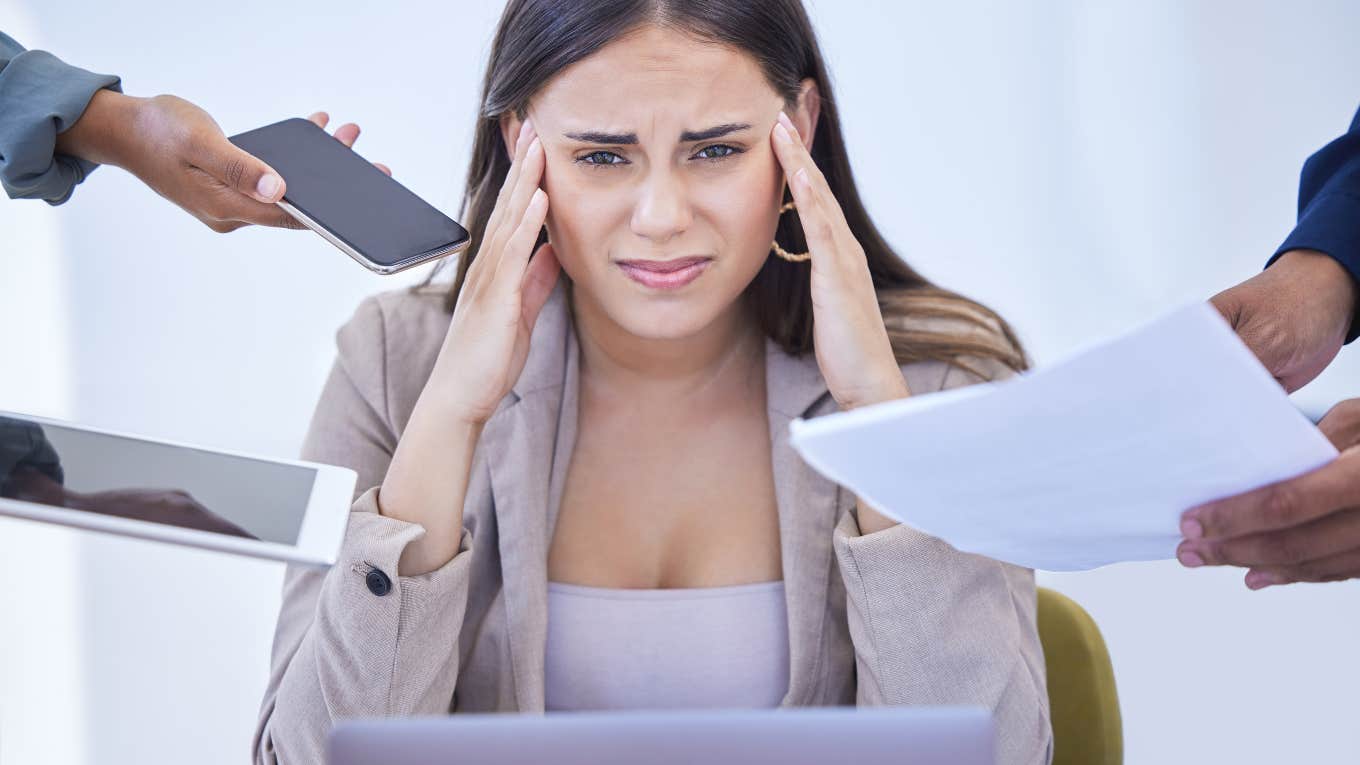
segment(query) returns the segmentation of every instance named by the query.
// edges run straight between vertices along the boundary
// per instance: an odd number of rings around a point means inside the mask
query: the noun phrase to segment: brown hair
[[[857,193],[827,70],[809,20],[800,0],[510,0],[503,12],[487,66],[461,216],[472,237],[446,298],[446,309],[452,311],[482,238],[510,164],[500,128],[500,116],[512,111],[523,120],[529,99],[557,73],[645,23],[679,30],[705,41],[727,45],[754,56],[769,83],[793,109],[804,77],[815,80],[822,104],[811,150],[866,257],[897,363],[927,360],[943,361],[983,375],[970,361],[997,362],[1018,372],[1028,364],[1015,332],[998,314],[978,303],[933,285],[898,257],[873,224]],[[744,293],[763,331],[789,353],[798,356],[813,349],[813,319],[809,265],[770,256]],[[808,249],[795,214],[781,215],[775,237],[785,249],[799,253]],[[545,228],[536,244],[547,241]]]

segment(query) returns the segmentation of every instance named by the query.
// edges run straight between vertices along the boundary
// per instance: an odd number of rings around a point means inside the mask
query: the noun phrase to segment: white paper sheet
[[[1052,366],[1005,381],[929,394],[790,424],[792,444],[809,464],[883,513],[967,551],[1034,568],[1061,571],[1093,568],[1116,562],[1171,558],[1180,539],[1179,516],[1187,508],[1313,470],[1337,456],[1331,444],[1292,404],[1285,393],[1208,303],[1196,303]]]

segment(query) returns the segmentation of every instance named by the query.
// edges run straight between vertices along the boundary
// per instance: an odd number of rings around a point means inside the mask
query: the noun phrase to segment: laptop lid
[[[628,765],[643,762],[659,765],[738,763],[753,765],[825,765],[844,762],[856,765],[993,765],[994,730],[988,710],[970,707],[829,707],[796,709],[550,713],[546,715],[476,714],[342,722],[331,732],[328,761],[333,765],[420,765],[439,763],[477,763],[481,765],[518,765],[547,761],[559,765]]]

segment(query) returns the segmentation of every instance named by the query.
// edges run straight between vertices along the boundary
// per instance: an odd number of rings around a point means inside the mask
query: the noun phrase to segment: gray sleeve
[[[78,184],[98,166],[94,162],[55,153],[56,137],[74,124],[84,112],[94,94],[103,87],[121,92],[121,81],[117,76],[97,74],[66,64],[46,51],[29,51],[0,31],[0,183],[10,198],[44,199],[54,206],[67,201]]]

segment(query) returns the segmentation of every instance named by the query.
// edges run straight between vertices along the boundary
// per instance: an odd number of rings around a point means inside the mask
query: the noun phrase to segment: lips
[[[675,290],[690,284],[709,268],[712,262],[711,258],[701,257],[689,257],[663,261],[619,261],[618,265],[627,276],[636,282],[653,290]]]
[[[661,261],[631,260],[619,261],[620,265],[628,268],[637,269],[658,273],[674,273],[709,259],[705,257],[686,257],[671,260]]]

